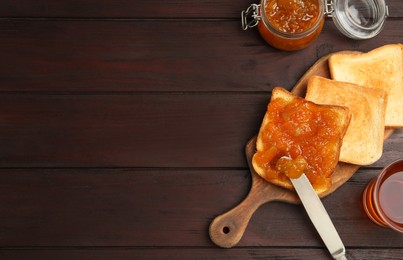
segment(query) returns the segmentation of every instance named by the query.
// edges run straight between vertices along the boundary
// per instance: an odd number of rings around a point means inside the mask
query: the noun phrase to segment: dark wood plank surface
[[[3,145],[0,151],[0,166],[5,167],[247,167],[244,150],[247,141],[258,132],[269,97],[269,93],[227,94],[222,93],[212,94],[185,94],[181,93],[159,94],[128,94],[61,95],[25,94],[5,94],[0,97],[0,140]],[[384,166],[391,161],[403,157],[403,130],[399,129],[386,142],[384,151],[385,155],[372,166]]]
[[[378,38],[364,41],[348,40],[338,32],[332,22],[328,21],[323,31],[315,43],[302,51],[294,52],[280,52],[268,46],[255,30],[242,31],[239,21],[195,20],[150,20],[141,21],[103,20],[99,21],[73,20],[22,20],[0,20],[0,46],[2,53],[0,77],[2,81],[0,91],[70,91],[91,92],[108,91],[161,92],[173,91],[178,92],[205,92],[230,91],[241,92],[260,91],[267,92],[277,85],[290,89],[315,61],[326,54],[342,50],[351,50],[368,51],[383,44],[399,42],[396,38],[401,34],[400,20],[389,20]],[[274,61],[277,65],[272,67]]]
[[[241,31],[239,15],[252,1],[156,1],[41,1],[3,0],[0,4],[0,259],[190,259],[194,258],[213,259],[331,259],[329,255],[301,205],[266,203],[254,214],[240,243],[233,249],[220,249],[208,237],[208,226],[216,216],[227,211],[242,201],[249,191],[251,178],[244,155],[244,145],[257,132],[273,87],[280,85],[290,89],[315,61],[326,54],[342,50],[367,51],[385,44],[403,42],[403,0],[388,0],[390,16],[381,34],[372,40],[356,41],[347,39],[337,31],[331,20],[327,19],[323,32],[311,46],[299,52],[280,52],[265,44],[256,30]],[[403,130],[398,130],[386,141],[382,158],[373,165],[361,168],[345,185],[323,201],[347,249],[348,259],[403,259],[403,235],[388,229],[378,227],[367,218],[361,206],[361,194],[368,181],[379,173],[382,167],[403,156]]]
[[[44,0],[40,1],[18,0],[3,0],[1,5],[0,16],[9,17],[30,17],[41,18],[45,17],[60,18],[72,17],[79,18],[156,18],[160,17],[169,18],[234,18],[239,19],[241,10],[246,9],[251,3],[260,3],[256,0],[248,0],[218,1],[202,0],[197,2],[184,0],[171,0],[161,1],[157,0],[141,1],[119,0],[112,1],[102,0],[90,0],[84,1],[80,0],[64,1],[60,1]],[[403,3],[399,0],[386,0],[389,8],[390,17],[403,17]]]
[[[216,169],[123,169],[5,169],[0,171],[0,197],[4,201],[0,206],[2,214],[2,232],[0,236],[0,244],[9,247],[74,247],[78,246],[111,247],[135,246],[140,247],[193,247],[214,248],[208,237],[208,225],[214,216],[228,210],[240,202],[246,195],[250,187],[250,173],[246,170]],[[403,237],[399,233],[375,226],[366,216],[361,206],[361,194],[367,182],[377,174],[380,170],[359,170],[349,182],[330,196],[322,200],[345,244],[351,247],[400,248],[403,243]],[[238,247],[296,247],[323,248],[322,242],[301,205],[296,205],[272,202],[264,205],[255,213]],[[380,243],[380,238],[387,238],[388,242]],[[375,232],[376,236],[367,234]]]
[[[290,256],[288,249],[260,247],[256,248],[234,248],[230,250],[224,250],[209,248],[184,249],[180,248],[137,248],[125,247],[123,248],[96,250],[92,249],[75,249],[67,250],[50,248],[35,250],[30,249],[18,250],[8,250],[0,252],[0,255],[7,259],[27,258],[32,259],[58,259],[62,260],[67,259],[90,259],[88,260],[126,259],[183,259],[258,259],[262,258],[267,259],[283,259],[287,260],[296,259],[329,259],[322,249],[312,248],[308,250],[300,249],[292,249],[296,256]],[[388,250],[376,249],[351,249],[348,254],[349,259],[379,259],[400,260],[403,250],[399,249]]]

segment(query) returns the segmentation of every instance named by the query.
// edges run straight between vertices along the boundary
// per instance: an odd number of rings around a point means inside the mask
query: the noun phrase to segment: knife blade
[[[345,255],[345,248],[341,239],[326,210],[321,201],[305,174],[303,174],[298,178],[290,178],[291,181],[309,217],[333,258],[339,260],[347,259]]]

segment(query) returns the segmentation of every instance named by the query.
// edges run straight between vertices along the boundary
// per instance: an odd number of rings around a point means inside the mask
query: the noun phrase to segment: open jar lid
[[[326,7],[326,14],[332,18],[337,28],[346,36],[353,39],[368,39],[377,35],[382,29],[385,21],[388,16],[388,8],[384,0],[327,0]]]

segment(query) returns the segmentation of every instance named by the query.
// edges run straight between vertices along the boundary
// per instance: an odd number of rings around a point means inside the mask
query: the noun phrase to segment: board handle
[[[251,159],[255,150],[256,136],[249,140],[245,148],[246,156],[251,172],[252,182],[250,191],[246,198],[239,204],[236,207],[225,213],[216,217],[211,223],[209,229],[209,234],[212,241],[217,245],[224,248],[231,248],[239,243],[252,216],[261,205],[271,201],[283,201],[291,203],[298,203],[299,199],[295,193],[280,187],[274,185],[266,181],[255,172],[251,164]]]
[[[224,248],[230,248],[236,245],[240,241],[251,218],[255,211],[264,203],[269,201],[259,198],[253,188],[246,198],[239,204],[235,207],[229,211],[216,217],[211,223],[209,229],[209,234],[212,241],[217,245]]]

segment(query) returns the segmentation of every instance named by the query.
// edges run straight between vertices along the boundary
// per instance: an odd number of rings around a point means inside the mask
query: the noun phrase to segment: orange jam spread
[[[303,172],[306,168],[307,166],[307,162],[303,156],[302,155],[298,155],[296,159],[292,160],[291,158],[283,158],[278,159],[277,163],[275,168],[281,173],[286,175],[287,177],[292,178],[296,178],[300,177]]]
[[[324,22],[323,6],[318,3],[322,0],[263,0],[264,5],[262,9],[262,17],[263,21],[258,24],[259,31],[263,38],[272,46],[281,50],[291,51],[301,49],[307,46],[318,36],[322,29]]]
[[[331,181],[327,178],[332,174],[336,154],[339,143],[340,135],[337,124],[338,113],[328,108],[316,105],[303,99],[296,99],[291,102],[280,98],[276,98],[270,102],[268,106],[267,115],[270,121],[264,125],[260,131],[260,137],[263,143],[263,150],[256,153],[254,159],[259,166],[265,170],[265,175],[267,179],[272,180],[278,179],[285,182],[289,182],[289,178],[297,178],[304,172],[313,186],[321,186]]]
[[[317,0],[274,0],[266,3],[265,11],[270,22],[275,28],[281,31],[289,33],[300,33],[312,28],[319,16],[319,5]]]

